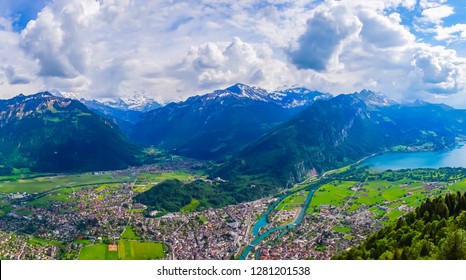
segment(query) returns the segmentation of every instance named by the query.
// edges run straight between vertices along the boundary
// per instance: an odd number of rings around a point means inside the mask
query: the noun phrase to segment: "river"
[[[254,226],[252,230],[253,235],[254,239],[251,243],[242,253],[239,258],[241,260],[245,260],[248,255],[255,246],[259,245],[261,241],[274,232],[283,230],[287,231],[291,229],[300,224],[306,213],[306,210],[308,207],[316,190],[323,184],[326,183],[321,181],[319,184],[313,184],[304,189],[298,191],[306,190],[309,192],[298,216],[292,224],[272,228],[262,234],[258,235],[260,229],[268,224],[266,217],[283,199],[297,191],[291,192],[286,194],[281,197],[269,207],[267,211],[261,216]],[[280,235],[283,236],[284,232]]]
[[[461,167],[466,167],[466,145],[462,144],[448,150],[433,152],[394,152],[386,153],[365,159],[363,159],[361,165],[368,166],[372,169],[379,171],[419,168]],[[310,185],[306,188],[309,192],[297,219],[291,224],[272,228],[262,234],[258,235],[261,228],[265,227],[269,224],[266,218],[269,213],[286,197],[296,192],[288,192],[282,196],[269,207],[265,213],[261,216],[252,229],[252,234],[254,238],[250,245],[249,244],[238,259],[243,260],[247,258],[248,254],[268,236],[272,233],[278,231],[282,231],[278,239],[291,229],[300,224],[303,218],[315,192],[321,185],[325,184],[327,179],[322,176],[318,182]],[[256,254],[256,259],[260,258],[260,254]]]

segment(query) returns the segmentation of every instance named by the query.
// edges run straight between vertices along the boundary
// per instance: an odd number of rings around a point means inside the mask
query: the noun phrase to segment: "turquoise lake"
[[[412,152],[408,153],[392,152],[379,155],[368,159],[361,164],[368,166],[372,169],[378,171],[406,169],[417,168],[429,168],[452,167],[466,167],[466,145],[462,145],[449,150],[434,152]]]

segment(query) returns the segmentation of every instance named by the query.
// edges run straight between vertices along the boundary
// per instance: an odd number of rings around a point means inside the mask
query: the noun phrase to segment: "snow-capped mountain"
[[[102,105],[117,109],[126,111],[129,110],[133,111],[146,112],[160,107],[161,105],[155,99],[148,97],[142,93],[136,93],[133,95],[128,97],[116,98],[89,99],[81,98],[76,95],[72,93],[61,92],[55,89],[48,90],[48,92],[55,96],[60,97],[79,100],[83,103],[91,103],[95,105]]]
[[[146,112],[160,107],[161,105],[155,99],[151,98],[139,93],[132,96],[112,99],[97,99],[96,101],[108,106],[119,109],[124,110],[131,110],[135,111]]]
[[[61,92],[56,89],[52,89],[45,91],[47,92],[54,96],[59,97],[78,100],[81,99],[76,95],[72,93],[69,93]]]
[[[99,116],[77,100],[55,96],[45,91],[26,96],[22,94],[7,100],[0,100],[0,152],[2,165],[27,167],[42,172],[61,172],[121,169],[137,163],[135,154],[139,153],[139,148],[130,143],[121,133],[119,129],[106,119]]]
[[[294,87],[292,88],[283,90],[275,91],[269,94],[268,97],[272,100],[277,104],[285,108],[290,108],[305,107],[309,106],[316,101],[322,99],[328,99],[332,97],[331,94],[310,90],[306,88],[300,87]]]
[[[93,112],[109,120],[118,125],[121,130],[125,133],[128,134],[131,128],[140,118],[141,114],[160,107],[161,106],[158,102],[151,98],[147,97],[143,94],[139,93],[130,97],[110,99],[110,98],[91,100],[80,98],[73,94],[69,93],[63,93],[57,90],[48,90],[53,96],[78,100],[89,108]]]
[[[224,98],[231,97],[241,99],[247,99],[265,102],[273,103],[287,109],[306,107],[320,99],[327,99],[333,97],[330,94],[314,91],[301,87],[295,87],[283,90],[280,90],[269,92],[262,88],[249,86],[244,84],[239,83],[222,90],[215,90],[214,92],[204,95],[198,97],[207,100],[220,100]]]
[[[193,96],[182,102],[168,104],[161,108],[143,114],[140,121],[132,128],[132,138],[142,144],[155,145],[182,155],[196,158],[215,159],[237,152],[241,147],[257,139],[269,129],[285,121],[306,108],[316,100],[329,97],[329,95],[301,88],[272,92],[239,83],[227,88],[203,95]]]
[[[371,105],[382,107],[390,106],[398,104],[397,103],[397,102],[389,98],[385,95],[383,93],[371,91],[365,89],[360,92],[354,94],[359,98],[364,101],[365,101],[366,104]]]

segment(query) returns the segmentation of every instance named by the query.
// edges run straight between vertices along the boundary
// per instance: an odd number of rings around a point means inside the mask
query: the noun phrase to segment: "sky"
[[[379,91],[399,101],[409,101],[420,99],[466,108],[466,0],[298,0],[182,0],[0,0],[0,98],[9,98],[20,93],[26,94],[53,89],[87,99],[123,97],[141,93],[162,102],[183,100],[190,96],[225,88],[237,82],[272,90],[300,86],[334,94],[355,92],[364,89]]]

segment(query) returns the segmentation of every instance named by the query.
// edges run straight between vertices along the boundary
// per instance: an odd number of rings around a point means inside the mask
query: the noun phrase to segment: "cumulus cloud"
[[[40,67],[39,75],[46,77],[76,78],[79,74],[84,72],[89,65],[92,49],[86,46],[86,36],[90,30],[88,28],[93,15],[97,8],[97,2],[91,0],[75,2],[67,4],[57,1],[54,9],[47,7],[40,12],[36,20],[30,21],[22,33],[21,47],[28,53],[38,60]],[[55,12],[60,9],[59,13]]]
[[[4,66],[3,69],[4,73],[10,84],[14,85],[21,84],[27,84],[31,81],[27,77],[17,74],[14,68],[10,65],[6,66]]]
[[[174,76],[183,80],[191,78],[191,83],[198,86],[203,89],[209,89],[227,86],[237,82],[262,86],[268,88],[274,88],[290,81],[291,69],[288,69],[286,63],[274,58],[274,54],[271,48],[266,44],[251,44],[244,42],[236,36],[230,43],[221,42],[217,43],[210,42],[197,47],[192,47],[181,64],[174,67]]]
[[[451,50],[446,50],[443,48],[439,47],[437,48],[430,48],[422,49],[416,52],[413,59],[412,64],[415,68],[414,70],[420,77],[424,88],[430,92],[443,94],[454,93],[458,92],[458,80],[459,70],[458,66],[453,63],[451,59],[453,57],[457,57],[455,51]]]
[[[307,22],[307,31],[299,38],[297,49],[291,51],[290,55],[293,62],[298,68],[305,69],[312,69],[318,71],[327,70],[332,60],[338,65],[338,57],[346,40],[361,29],[360,21],[354,15],[350,14],[345,6],[335,6],[328,9],[316,12]]]
[[[451,42],[461,40],[465,40],[466,38],[466,24],[455,24],[455,25],[448,27],[439,26],[435,31],[436,33],[435,39],[441,41],[447,41]]]
[[[12,21],[4,18],[2,21],[0,17],[0,23],[4,26],[3,31],[0,27],[0,40],[2,49],[0,53],[0,98],[7,98],[22,92],[29,93],[41,88],[43,84],[36,76],[37,67],[37,63],[29,58],[21,49],[19,46],[20,38],[19,34],[12,32]]]
[[[335,3],[321,6],[321,11],[317,12],[308,21],[307,29],[297,41],[299,48],[290,54],[291,61],[299,68],[305,66],[309,69],[321,72],[331,83],[328,87],[347,91],[358,90],[363,87],[375,90],[380,90],[398,99],[409,99],[414,96],[419,97],[426,93],[441,94],[459,93],[462,89],[460,59],[456,52],[440,46],[435,47],[427,44],[418,42],[415,37],[402,22],[400,15],[391,9],[397,5],[403,5],[407,8],[414,8],[414,2],[383,3],[379,1],[356,2],[343,0],[336,5],[344,12],[343,16],[332,16]],[[351,33],[342,33],[338,27],[347,25],[349,20],[361,28],[354,28]],[[438,2],[433,3],[425,1],[422,5],[427,9],[443,7],[442,3]],[[341,67],[328,68],[332,61]]]
[[[440,41],[446,41],[449,43],[466,38],[466,24],[454,24],[450,26],[445,26],[444,19],[455,14],[455,8],[447,4],[445,0],[438,0],[434,1],[422,0],[419,5],[422,9],[421,16],[416,18],[416,22],[415,27],[417,31],[426,34],[435,34],[434,39]]]
[[[434,7],[423,10],[421,20],[431,23],[439,24],[442,23],[442,19],[452,15],[453,13],[454,15],[454,11],[453,7],[446,5],[442,5],[440,6]]]
[[[465,83],[463,59],[445,44],[440,47],[425,43],[413,31],[413,26],[406,26],[406,13],[415,17],[420,32],[440,41],[450,42],[466,38],[464,24],[460,22],[449,26],[444,26],[443,21],[455,11],[446,0],[324,0],[270,0],[266,1],[248,0],[230,1],[208,0],[162,1],[127,0],[51,0],[20,33],[15,31],[13,15],[0,13],[0,39],[3,43],[0,55],[0,89],[16,94],[22,91],[30,92],[54,88],[88,98],[122,96],[142,91],[161,101],[177,100],[240,82],[272,89],[279,86],[299,84],[313,89],[336,93],[351,92],[365,88],[382,91],[394,97],[407,98],[416,93],[423,96],[462,92]]]
[[[400,24],[398,17],[400,15],[392,14],[388,17],[380,14],[374,11],[367,10],[363,10],[357,14],[359,19],[362,23],[362,28],[360,34],[365,43],[374,45],[379,48],[397,47],[404,46],[414,41],[414,37],[405,27]]]

